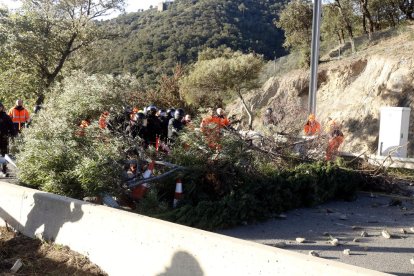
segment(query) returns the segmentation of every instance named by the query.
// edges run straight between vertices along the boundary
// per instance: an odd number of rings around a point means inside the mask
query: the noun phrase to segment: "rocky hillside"
[[[399,30],[392,30],[381,34],[369,44],[361,44],[357,53],[338,60],[329,60],[321,64],[318,72],[319,84],[317,99],[317,118],[323,124],[330,117],[342,123],[344,133],[346,137],[342,151],[357,153],[375,153],[378,141],[380,107],[385,106],[411,107],[409,141],[414,141],[414,29],[412,25]],[[268,106],[273,107],[276,113],[281,114],[282,122],[290,119],[290,123],[297,124],[297,130],[306,122],[308,99],[309,71],[303,70],[295,70],[277,78],[270,78],[264,85],[261,90],[248,95],[249,103],[254,104],[257,111],[255,128],[260,129],[260,116]],[[409,155],[414,157],[414,143],[409,143]],[[229,110],[240,110],[237,103],[229,106]],[[299,112],[290,112],[293,104]]]

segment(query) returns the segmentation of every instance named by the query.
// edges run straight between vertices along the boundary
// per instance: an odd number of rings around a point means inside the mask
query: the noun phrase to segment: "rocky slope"
[[[344,133],[346,137],[342,151],[357,153],[375,153],[378,141],[380,107],[385,106],[411,107],[409,141],[414,141],[414,27],[405,27],[403,32],[392,30],[371,42],[364,50],[362,45],[356,54],[338,60],[325,62],[320,65],[318,74],[319,84],[317,96],[317,118],[323,125],[330,117],[342,123]],[[309,71],[303,70],[296,70],[277,78],[273,77],[266,82],[261,90],[250,93],[247,97],[250,104],[254,104],[257,114],[254,127],[260,129],[261,122],[260,118],[266,108],[270,106],[280,115],[282,125],[289,121],[289,124],[296,124],[298,130],[306,121],[308,101]],[[409,155],[414,157],[414,143],[409,143]],[[229,106],[230,110],[240,110],[238,102]],[[393,33],[392,37],[389,33]]]

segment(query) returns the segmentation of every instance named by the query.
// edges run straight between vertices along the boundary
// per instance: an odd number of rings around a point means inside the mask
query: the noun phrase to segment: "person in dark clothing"
[[[7,153],[8,155],[9,137],[13,137],[17,134],[15,128],[14,128],[12,120],[9,115],[5,112],[4,107],[2,103],[0,103],[0,154],[4,157]],[[2,174],[7,175],[7,163],[4,163],[2,167]]]
[[[170,110],[168,108],[167,113],[165,110],[164,112],[161,110],[158,117],[160,121],[161,127],[161,132],[160,139],[165,142],[167,142],[168,132],[168,126],[169,120],[172,118],[169,116],[169,112]]]
[[[185,114],[184,115],[184,110],[179,108],[179,109],[176,110],[174,114],[174,118],[171,118],[168,125],[168,137],[169,143],[173,143],[177,137],[179,132],[183,129],[184,125],[182,122],[182,120]]]
[[[156,144],[157,137],[159,137],[162,133],[162,128],[161,123],[159,119],[156,115],[157,109],[155,106],[149,106],[147,109],[147,127],[146,138],[145,140],[151,145],[155,146]]]
[[[147,146],[149,141],[145,141],[146,134],[147,130],[144,121],[145,123],[145,116],[143,112],[139,112],[134,115],[134,117],[130,122],[129,126],[127,128],[127,133],[133,138],[139,137],[140,138],[144,141],[144,145]]]
[[[113,112],[110,113],[109,119],[107,125],[108,130],[109,130],[113,133],[117,133],[126,134],[127,127],[129,126],[130,116],[132,109],[129,107],[123,107],[123,108],[122,112],[116,113],[113,116]]]

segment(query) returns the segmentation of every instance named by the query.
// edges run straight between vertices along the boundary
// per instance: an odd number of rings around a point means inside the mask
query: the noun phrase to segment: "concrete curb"
[[[0,224],[4,225],[4,221],[26,235],[32,237],[42,237],[70,247],[71,249],[87,256],[110,275],[178,275],[182,276],[221,275],[299,275],[390,275],[375,271],[284,250],[187,227],[127,212],[55,195],[6,183],[0,181]]]

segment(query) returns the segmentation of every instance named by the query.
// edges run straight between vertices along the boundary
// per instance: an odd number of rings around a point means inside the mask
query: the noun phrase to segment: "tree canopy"
[[[254,54],[243,54],[240,52],[235,52],[230,55],[228,50],[226,55],[210,59],[202,59],[196,62],[188,76],[183,80],[182,85],[183,93],[190,102],[198,102],[208,106],[213,106],[215,102],[220,102],[222,99],[238,97],[242,102],[245,109],[249,117],[249,126],[252,127],[252,111],[243,98],[243,93],[259,87],[258,77],[263,65],[262,58]]]
[[[75,52],[89,45],[101,37],[94,20],[106,14],[115,9],[122,9],[125,0],[79,0],[75,1],[67,0],[56,1],[50,0],[23,0],[22,8],[15,14],[1,13],[0,25],[4,42],[8,46],[1,48],[9,61],[13,63],[11,67],[4,66],[2,74],[9,75],[11,70],[19,70],[23,75],[30,74],[31,82],[37,84],[32,87],[32,91],[25,91],[38,95],[40,103],[44,95],[44,91],[52,84],[62,71],[67,62]]]

